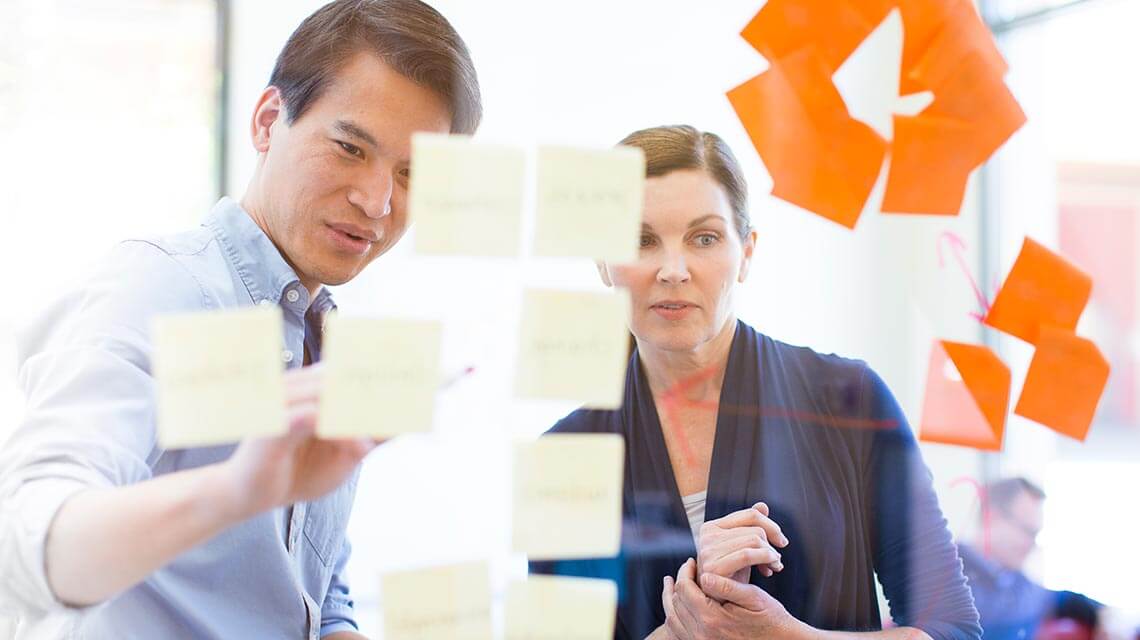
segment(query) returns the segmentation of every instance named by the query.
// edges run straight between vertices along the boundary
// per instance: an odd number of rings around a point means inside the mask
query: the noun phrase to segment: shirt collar
[[[228,197],[223,197],[208,214],[203,224],[211,229],[232,266],[241,279],[255,304],[271,303],[280,304],[288,291],[296,291],[295,300],[287,300],[303,309],[313,307],[316,312],[323,312],[334,306],[328,288],[322,287],[311,306],[307,290],[300,283],[299,278],[270,239],[237,202]]]

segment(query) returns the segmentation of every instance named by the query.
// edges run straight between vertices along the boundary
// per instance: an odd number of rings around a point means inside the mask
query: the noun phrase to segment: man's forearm
[[[228,494],[221,465],[213,465],[175,473],[123,487],[83,491],[66,500],[57,513],[49,530],[45,552],[45,559],[48,581],[57,598],[68,605],[83,606],[99,603],[138,583],[182,553],[205,541],[246,516],[231,508],[233,497]]]

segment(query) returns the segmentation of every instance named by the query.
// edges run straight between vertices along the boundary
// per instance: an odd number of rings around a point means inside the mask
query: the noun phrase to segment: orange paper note
[[[842,98],[831,81],[831,72],[818,52],[810,46],[773,62],[769,70],[728,92],[728,98],[774,180],[773,195],[850,228],[854,228],[880,171],[887,143],[868,126],[850,117]]]
[[[891,144],[891,162],[882,207],[882,212],[925,214],[957,215],[961,208],[969,176],[976,166],[971,153],[960,148],[959,141],[970,134],[971,127],[960,120],[920,115],[918,116],[894,116],[894,138]]]
[[[984,320],[985,324],[1033,344],[1037,344],[1039,332],[1044,325],[1073,331],[1090,297],[1092,285],[1091,278],[1060,256],[1027,237],[1024,242],[1020,253]]]
[[[891,0],[769,0],[741,32],[741,36],[770,61],[782,58],[807,45],[815,45],[828,69],[834,72],[885,18],[895,3]]]
[[[1038,337],[1036,350],[1030,364],[1022,390],[1015,409],[1015,413],[1080,441],[1084,441],[1108,379],[1110,366],[1094,343],[1069,331],[1052,327],[1042,327]]]
[[[947,341],[936,341],[932,347],[919,437],[922,441],[958,445],[981,450],[996,451],[1001,449],[1010,394],[1011,376],[1009,368],[987,347]]]

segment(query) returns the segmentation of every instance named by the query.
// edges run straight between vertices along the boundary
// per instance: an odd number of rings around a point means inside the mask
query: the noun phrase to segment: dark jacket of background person
[[[896,624],[920,628],[936,640],[978,639],[981,630],[959,559],[914,438],[897,403],[881,379],[863,363],[779,343],[738,322],[722,386],[704,520],[713,520],[764,500],[791,543],[780,550],[785,570],[765,579],[753,568],[751,582],[777,598],[794,617],[820,629],[866,631],[881,629],[874,574],[879,574]],[[665,621],[661,598],[663,576],[672,575],[696,550],[673,473],[654,401],[635,351],[630,361],[622,410],[577,410],[558,423],[550,432],[610,432],[623,434],[627,446],[623,504],[622,554],[615,559],[531,563],[534,572],[609,578],[618,581],[620,598],[615,638],[640,640]]]
[[[1090,638],[1097,625],[1099,612],[1103,605],[1079,593],[1050,590],[1032,581],[1021,571],[1006,568],[984,556],[968,544],[959,544],[959,551],[980,618],[984,640],[1027,640],[1037,637],[1043,622],[1054,619],[1067,619],[1078,623]]]

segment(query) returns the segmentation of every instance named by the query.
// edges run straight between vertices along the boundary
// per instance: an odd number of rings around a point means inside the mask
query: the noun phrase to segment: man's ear
[[[262,93],[257,103],[251,122],[251,139],[256,150],[260,153],[265,153],[269,149],[273,125],[285,116],[284,107],[279,90],[273,86],[269,86]]]
[[[613,282],[608,270],[608,266],[606,262],[602,261],[597,261],[596,266],[598,270],[600,278],[607,287],[614,287]]]
[[[749,272],[758,235],[756,231],[752,228],[744,239],[742,257],[738,277],[738,282],[743,284]]]

